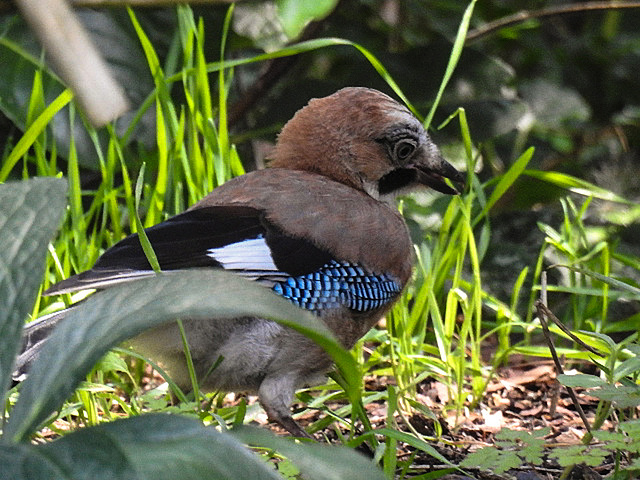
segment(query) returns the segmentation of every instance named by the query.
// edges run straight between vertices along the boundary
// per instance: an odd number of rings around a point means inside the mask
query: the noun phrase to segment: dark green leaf
[[[58,460],[64,459],[67,466],[76,468],[78,473],[73,478],[105,478],[103,471],[122,472],[115,478],[130,479],[129,472],[137,472],[137,478],[153,480],[191,479],[198,480],[204,479],[279,478],[272,469],[232,437],[203,426],[198,420],[173,415],[151,414],[101,425],[94,428],[82,429],[44,447],[50,455]]]
[[[370,460],[358,453],[346,447],[338,447],[314,443],[296,443],[291,439],[278,437],[263,429],[244,427],[234,428],[230,433],[244,443],[249,445],[272,449],[277,451],[291,460],[300,470],[305,479],[312,480],[353,480],[360,479],[373,480],[385,478],[381,471]]]
[[[301,332],[325,348],[335,361],[349,375],[350,396],[357,399],[360,378],[353,357],[341,347],[325,326],[316,317],[284,300],[263,287],[228,272],[200,270],[170,272],[111,288],[93,295],[78,306],[69,311],[64,321],[60,323],[34,363],[27,379],[22,386],[20,397],[5,428],[5,435],[16,441],[24,440],[68,397],[89,369],[111,348],[151,327],[181,318],[227,321],[240,317],[260,317],[272,319]]]
[[[80,429],[53,442],[39,446],[13,445],[0,448],[0,477],[17,480],[61,478],[77,480],[111,479],[134,480],[171,480],[179,478],[184,480],[227,479],[281,479],[272,468],[232,437],[205,426],[195,419],[173,415],[151,414],[103,424],[96,427]]]
[[[69,480],[69,477],[50,459],[39,450],[35,450],[33,446],[29,445],[12,445],[0,444],[0,478],[4,479],[21,480],[43,479],[52,480]]]
[[[65,203],[66,182],[60,179],[48,178],[35,178],[30,180],[19,182],[9,182],[0,186],[0,276],[0,401],[9,383],[23,324],[35,301],[38,288],[42,280],[48,243],[59,226]]]

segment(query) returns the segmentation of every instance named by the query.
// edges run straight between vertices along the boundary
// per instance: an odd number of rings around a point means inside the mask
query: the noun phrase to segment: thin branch
[[[583,348],[596,355],[602,358],[607,356],[585,343],[565,326],[553,313],[542,301],[540,304],[535,306],[542,309],[547,318],[553,321],[557,327],[561,330],[575,342],[579,344]]]
[[[556,370],[557,375],[564,374],[564,371],[556,351],[553,340],[550,333],[543,308],[546,307],[542,300],[537,300],[535,305],[545,338],[549,347],[550,351]],[[571,387],[565,386],[570,397],[587,431],[591,434],[591,428],[584,412],[579,402],[575,393]],[[542,279],[543,297],[546,301],[546,272],[542,272],[541,281]]]
[[[564,374],[564,371],[555,349],[547,323],[543,316],[545,316],[544,311],[539,307],[543,304],[538,300],[535,305],[538,311],[538,314],[545,338],[547,342],[554,362],[557,374]],[[584,412],[572,388],[566,385],[565,387],[587,431],[591,434],[591,428]]]
[[[466,38],[467,45],[468,44],[492,33],[497,30],[533,19],[562,15],[594,11],[627,9],[632,8],[640,8],[640,1],[621,2],[601,1],[594,1],[592,2],[587,2],[556,6],[545,8],[538,10],[524,10],[487,23],[469,32]]]

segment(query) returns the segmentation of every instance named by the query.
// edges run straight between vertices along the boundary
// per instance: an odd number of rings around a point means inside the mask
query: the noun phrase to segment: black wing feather
[[[207,255],[208,250],[249,239],[265,233],[265,228],[262,223],[260,211],[247,207],[228,207],[207,207],[184,212],[145,230],[162,270],[171,270],[191,268],[221,266],[214,259]],[[143,251],[137,234],[132,234],[110,248],[97,261],[92,269],[117,269],[150,270],[151,267]]]
[[[212,206],[187,211],[145,230],[158,260],[161,270],[171,270],[208,267],[221,268],[221,264],[209,255],[209,250],[263,236],[270,250],[275,264],[281,274],[296,276],[313,272],[331,260],[332,256],[309,241],[289,236],[266,219],[263,212],[255,208],[239,206]],[[153,274],[151,267],[143,251],[137,234],[132,234],[114,245],[101,256],[92,269],[64,280],[51,287],[45,294],[51,295],[92,288],[102,288],[118,283]]]

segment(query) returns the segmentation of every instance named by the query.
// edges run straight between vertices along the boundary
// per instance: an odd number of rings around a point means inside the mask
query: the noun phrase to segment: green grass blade
[[[165,125],[165,118],[159,98],[156,107],[156,133],[157,155],[156,180],[150,201],[150,206],[144,221],[145,227],[149,227],[161,221],[161,216],[165,206],[165,197],[167,190],[168,174],[168,142],[167,133]]]
[[[141,195],[145,169],[143,163],[136,183],[135,192],[135,220],[139,241],[147,259],[151,267],[156,273],[160,273],[161,269],[156,255],[145,231],[139,216],[138,213],[140,199]]]
[[[211,73],[219,71],[222,68],[231,68],[247,64],[300,54],[323,48],[338,46],[349,46],[357,49],[370,63],[391,88],[415,115],[419,116],[419,114],[380,61],[368,50],[362,46],[354,42],[344,39],[331,37],[311,40],[298,43],[281,49],[276,51],[242,59],[226,60],[223,65],[219,62],[208,63],[207,71]],[[175,75],[168,79],[176,82]]]
[[[435,448],[426,442],[410,434],[385,427],[373,430],[362,435],[365,436],[370,436],[378,434],[386,436],[407,444],[421,451],[443,463],[448,465],[452,465],[450,461],[436,450]]]
[[[621,292],[625,292],[637,300],[640,300],[640,289],[629,284],[616,279],[585,268],[568,265],[554,265],[554,267],[563,267],[582,274],[589,276],[617,289]],[[590,293],[599,292],[596,290],[586,289],[580,293],[592,292]],[[605,295],[600,290],[599,295]]]
[[[156,87],[163,84],[162,79],[163,81],[164,76],[159,59],[148,37],[142,28],[135,15],[134,11],[129,7],[127,7],[127,11],[131,20],[144,52],[152,75],[156,84]]]
[[[50,122],[55,114],[68,104],[72,98],[72,94],[70,90],[66,89],[38,116],[25,132],[5,161],[0,172],[0,183],[5,181],[13,168],[19,160],[28,150],[32,146],[39,136]]]
[[[472,0],[467,7],[465,11],[457,32],[456,36],[442,82],[441,83],[435,100],[426,118],[423,123],[425,129],[428,129],[438,106],[445,89],[456,67],[462,52],[473,11],[475,6],[476,0]]]
[[[228,159],[229,155],[229,138],[227,122],[227,91],[225,79],[225,70],[224,66],[226,41],[228,36],[231,20],[233,15],[234,5],[232,4],[228,9],[224,21],[222,35],[222,39],[220,43],[220,63],[221,67],[218,73],[218,136],[218,156],[216,164],[216,182],[218,185],[225,182],[230,177],[227,173],[229,163]]]
[[[524,170],[523,174],[568,190],[574,193],[585,196],[592,196],[599,199],[630,205],[638,205],[608,190],[597,186],[591,183],[564,173],[552,171]]]
[[[524,171],[529,162],[533,156],[534,148],[531,147],[525,151],[507,171],[503,174],[493,190],[480,214],[477,215],[473,222],[474,227],[485,217],[493,206],[504,194]]]

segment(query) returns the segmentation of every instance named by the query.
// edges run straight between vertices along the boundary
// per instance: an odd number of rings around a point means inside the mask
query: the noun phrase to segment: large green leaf
[[[66,181],[52,178],[35,178],[30,180],[19,182],[10,182],[0,186],[0,390],[0,400],[4,399],[4,393],[8,387],[24,321],[33,306],[43,274],[48,243],[59,226],[66,199]]]
[[[5,428],[5,435],[11,441],[21,441],[36,431],[39,425],[70,395],[89,369],[111,348],[151,327],[181,318],[200,320],[232,321],[238,317],[254,316],[273,319],[306,335],[324,347],[346,374],[351,387],[348,392],[352,399],[356,399],[360,378],[353,357],[341,347],[326,327],[318,318],[277,296],[265,288],[228,272],[204,270],[170,272],[115,287],[95,294],[70,311],[65,319],[58,326],[32,366],[29,376],[22,386],[19,399]]]
[[[354,480],[358,479],[377,480],[383,480],[385,477],[372,461],[351,449],[313,443],[296,443],[290,439],[276,436],[266,430],[244,426],[233,430],[230,433],[244,443],[251,445],[275,450],[289,458],[299,469],[304,478],[310,480]]]
[[[30,445],[17,444],[13,445],[0,444],[0,478],[7,479],[35,479],[60,480],[67,480],[69,477],[65,475],[51,459],[41,453],[41,450],[34,450],[34,447]]]
[[[55,479],[60,478],[77,480],[92,479],[152,480],[175,479],[193,480],[216,479],[280,479],[273,469],[231,436],[203,426],[198,420],[174,415],[151,414],[126,419],[79,430],[50,443],[38,446],[8,445],[0,447],[0,477],[21,480],[40,478]]]

